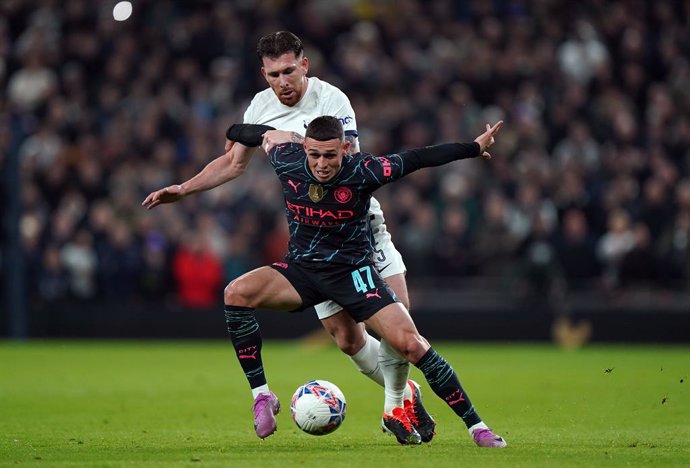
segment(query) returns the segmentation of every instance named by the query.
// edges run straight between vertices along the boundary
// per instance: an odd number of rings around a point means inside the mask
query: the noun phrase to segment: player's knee
[[[335,337],[336,343],[340,350],[347,355],[352,356],[362,349],[365,341],[349,336],[344,337]]]
[[[410,333],[405,336],[400,342],[398,350],[406,360],[412,363],[417,363],[429,348],[429,344],[421,335]]]
[[[224,290],[224,302],[225,304],[243,307],[256,307],[253,303],[255,293],[254,288],[249,281],[240,278],[233,281],[226,286]]]
[[[345,329],[341,328],[334,330],[329,330],[339,349],[344,353],[351,356],[357,353],[364,346],[366,338],[360,327],[356,326],[357,327]]]
[[[343,312],[331,316],[321,320],[322,325],[331,336],[340,350],[350,356],[355,354],[362,349],[366,342],[367,336],[364,327],[353,320]]]

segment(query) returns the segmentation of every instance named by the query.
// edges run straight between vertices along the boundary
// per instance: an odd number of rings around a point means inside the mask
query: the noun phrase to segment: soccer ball
[[[333,383],[323,380],[313,380],[297,388],[291,400],[290,409],[291,417],[301,430],[312,435],[325,435],[333,432],[342,424],[346,414],[346,400],[340,389]]]

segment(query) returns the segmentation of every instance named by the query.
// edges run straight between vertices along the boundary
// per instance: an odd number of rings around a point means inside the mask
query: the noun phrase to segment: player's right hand
[[[234,145],[235,141],[227,139],[226,138],[225,147],[225,151],[226,153],[229,152],[233,145]]]
[[[148,209],[151,209],[161,204],[176,202],[184,197],[181,191],[181,185],[172,185],[149,194],[142,203],[142,206]]]

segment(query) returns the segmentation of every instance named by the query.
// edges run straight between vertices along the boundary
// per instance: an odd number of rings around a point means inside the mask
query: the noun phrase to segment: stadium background
[[[356,112],[362,150],[378,154],[439,142],[473,139],[487,122],[506,119],[490,163],[471,161],[422,172],[378,192],[394,241],[405,257],[415,318],[422,332],[432,338],[550,339],[574,346],[588,340],[689,341],[690,303],[687,288],[690,271],[690,1],[680,1],[355,1],[136,1],[131,19],[113,22],[111,1],[9,1],[0,4],[0,165],[2,169],[1,335],[18,337],[224,337],[221,313],[222,286],[242,272],[280,258],[286,237],[279,187],[268,165],[257,155],[243,177],[215,190],[148,212],[139,205],[151,190],[188,179],[223,150],[225,127],[240,120],[252,94],[266,87],[253,49],[260,35],[284,28],[302,37],[313,74],[345,90]],[[287,316],[260,314],[265,337],[292,337],[319,328],[315,318],[306,314]]]

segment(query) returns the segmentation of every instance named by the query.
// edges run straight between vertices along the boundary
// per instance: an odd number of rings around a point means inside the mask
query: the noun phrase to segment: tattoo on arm
[[[304,137],[298,133],[296,132],[291,132],[291,142],[294,143],[304,143]]]
[[[346,135],[345,137],[345,141],[347,141],[351,143],[350,147],[349,154],[354,154],[360,151],[359,142],[357,136],[351,135]]]

